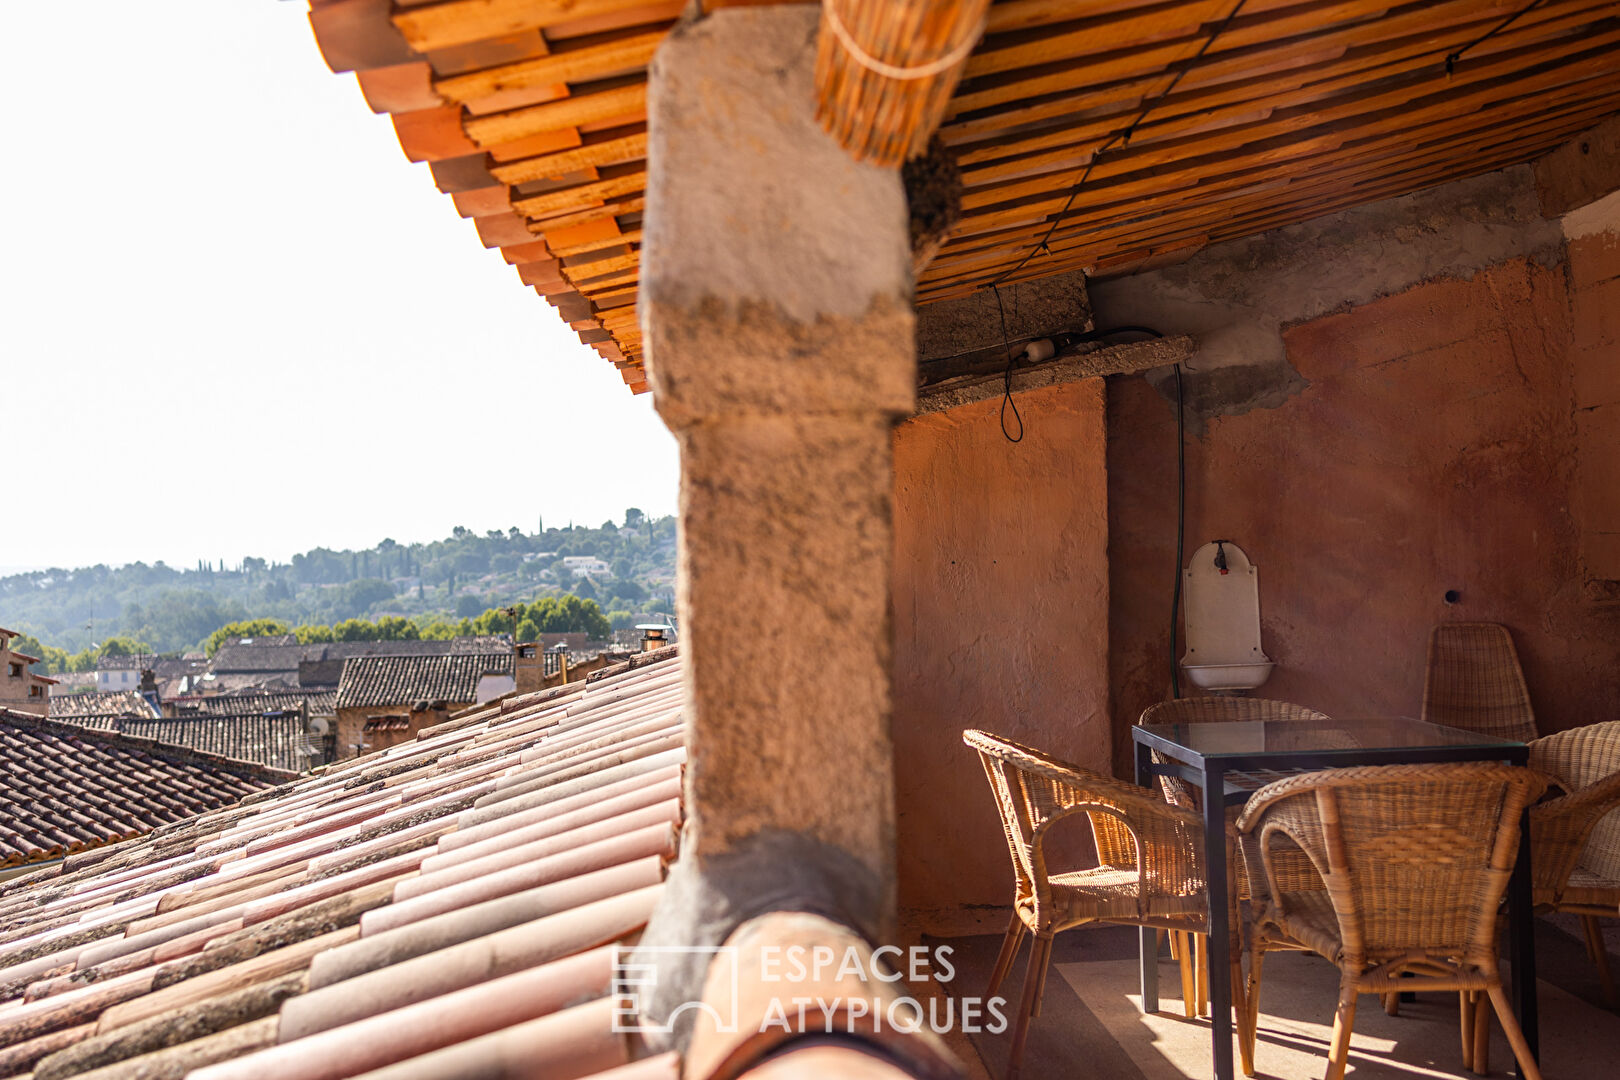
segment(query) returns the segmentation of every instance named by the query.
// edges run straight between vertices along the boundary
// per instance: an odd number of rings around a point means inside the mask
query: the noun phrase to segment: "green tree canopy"
[[[38,638],[28,634],[19,634],[11,643],[12,651],[27,655],[38,657],[40,662],[30,665],[30,670],[38,674],[46,674],[66,671],[69,655],[65,650],[52,646],[43,644]]]
[[[234,637],[253,637],[283,635],[290,632],[286,624],[276,619],[258,618],[227,623],[212,632],[205,641],[205,651],[209,657],[214,656],[227,639]]]
[[[102,642],[98,651],[98,657],[108,657],[147,655],[154,654],[151,646],[146,643],[127,636],[112,636]]]

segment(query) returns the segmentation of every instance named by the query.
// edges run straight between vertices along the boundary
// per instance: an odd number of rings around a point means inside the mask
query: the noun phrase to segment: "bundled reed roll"
[[[983,32],[989,0],[823,0],[816,75],[819,121],[855,158],[892,168],[924,152],[943,115],[968,58]]]

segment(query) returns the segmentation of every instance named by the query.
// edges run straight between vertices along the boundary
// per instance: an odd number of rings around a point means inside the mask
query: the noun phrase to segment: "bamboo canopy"
[[[824,0],[818,48],[816,86],[819,122],[857,159],[892,168],[923,153],[943,117],[971,51],[983,33],[989,0]]]
[[[1620,0],[1039,0],[832,0],[840,25],[879,70],[859,63],[841,39],[820,41],[822,118],[854,151],[888,163],[914,152],[936,130],[962,169],[962,215],[916,283],[921,305],[1010,282],[1077,270],[1108,276],[1186,257],[1205,246],[1534,159],[1620,110]],[[636,308],[646,169],[646,65],[686,0],[311,0],[311,23],[331,69],[354,72],[369,107],[390,115],[407,158],[426,163],[463,218],[638,392],[646,389]],[[932,71],[982,20],[985,29],[961,64]],[[897,80],[881,67],[929,69],[929,77]],[[747,0],[704,0],[702,17]],[[906,18],[924,30],[905,38]]]

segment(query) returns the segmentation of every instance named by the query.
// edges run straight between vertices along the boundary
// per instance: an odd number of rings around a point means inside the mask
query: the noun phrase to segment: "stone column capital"
[[[814,76],[819,6],[793,5],[721,10],[673,30],[652,61],[649,94],[649,175],[639,302],[650,381],[660,412],[672,427],[745,414],[910,413],[915,393],[913,290],[906,199],[898,171],[855,162],[815,121]]]

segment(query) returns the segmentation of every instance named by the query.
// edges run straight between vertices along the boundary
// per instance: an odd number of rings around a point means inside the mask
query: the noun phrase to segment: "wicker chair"
[[[1342,972],[1327,1078],[1342,1080],[1358,994],[1429,990],[1482,991],[1495,1008],[1525,1077],[1541,1079],[1506,997],[1497,963],[1497,911],[1514,865],[1521,812],[1546,788],[1547,777],[1533,770],[1488,763],[1347,768],[1303,774],[1265,786],[1251,798],[1238,824],[1245,868],[1255,895],[1264,898],[1249,915],[1245,946],[1250,965],[1246,1022],[1239,1025],[1240,1037],[1250,1040],[1246,1060],[1252,1061],[1263,955],[1272,949],[1305,947],[1335,962]],[[1326,882],[1326,891],[1291,892],[1270,873],[1275,854],[1297,851],[1307,854]]]
[[[1139,787],[1067,763],[985,731],[964,731],[964,742],[979,753],[992,788],[1010,850],[1015,877],[1014,911],[985,996],[993,996],[1009,973],[1025,933],[1035,935],[1022,997],[1014,1023],[1008,1073],[1009,1080],[1018,1074],[1030,1020],[1037,1015],[1055,934],[1074,927],[1101,922],[1203,932],[1208,924],[1200,822],[1197,815],[1169,804]],[[1077,814],[1088,814],[1100,865],[1090,869],[1054,873],[1048,868],[1042,849],[1048,830],[1058,821]],[[1231,976],[1235,1002],[1240,1002],[1241,981],[1235,962]],[[1183,952],[1183,987],[1188,986]]]
[[[1530,808],[1533,868],[1533,900],[1538,912],[1558,911],[1581,915],[1588,955],[1597,967],[1602,986],[1611,1007],[1619,1005],[1598,918],[1620,918],[1620,720],[1559,732],[1530,742],[1529,765],[1548,774],[1565,793]],[[1489,1017],[1486,999],[1477,993],[1466,994],[1462,1006],[1462,1042],[1464,1065],[1480,1075],[1488,1073]]]
[[[1527,742],[1537,737],[1536,723],[1527,688],[1513,643],[1506,627],[1492,623],[1450,623],[1435,626],[1430,634],[1421,719],[1490,736]]]
[[[1530,815],[1534,866],[1534,900],[1539,909],[1582,915],[1588,948],[1611,1004],[1615,1004],[1616,992],[1598,922],[1599,916],[1620,917],[1620,721],[1610,721],[1553,734],[1530,743],[1530,765],[1551,775],[1566,794],[1533,807]]]
[[[1141,714],[1138,723],[1142,725],[1215,722],[1289,720],[1331,722],[1329,715],[1303,706],[1276,700],[1234,697],[1202,697],[1169,700],[1150,706]],[[1179,778],[1161,776],[1160,780],[1167,800],[1175,805],[1198,811],[1201,805],[1196,788]],[[1233,824],[1242,807],[1232,807],[1229,814]]]
[[[1301,705],[1276,700],[1232,697],[1202,697],[1170,700],[1153,705],[1144,710],[1138,722],[1144,725],[1155,724],[1277,720],[1331,722],[1329,715]],[[1194,949],[1197,957],[1194,993],[1186,996],[1189,1016],[1203,1015],[1208,995],[1207,944],[1202,936],[1171,931],[1172,954],[1179,960],[1182,950]],[[1201,795],[1196,787],[1177,777],[1161,776],[1160,781],[1166,800],[1175,805],[1201,814]],[[1265,783],[1292,774],[1264,772],[1253,774],[1233,774],[1228,781],[1247,782],[1257,789]],[[1299,888],[1310,888],[1316,873],[1306,860],[1298,859],[1294,868]],[[1227,808],[1227,826],[1230,841],[1235,845],[1237,820],[1243,808],[1241,804]],[[1247,885],[1242,874],[1233,874],[1230,879],[1239,901],[1249,900]],[[1154,761],[1161,760],[1155,752]]]

